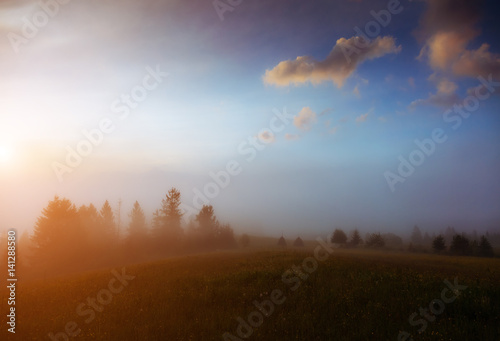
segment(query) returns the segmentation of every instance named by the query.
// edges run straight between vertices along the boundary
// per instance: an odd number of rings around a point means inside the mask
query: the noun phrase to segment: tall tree
[[[101,236],[100,221],[100,217],[99,213],[94,205],[90,204],[89,206],[82,205],[78,210],[78,215],[83,228],[87,234],[90,242],[94,244],[98,243]]]
[[[356,247],[363,243],[363,241],[357,229],[356,229],[352,232],[351,237],[351,238],[349,242],[349,245],[353,247]]]
[[[147,233],[146,218],[143,210],[137,200],[136,201],[129,215],[130,219],[129,228],[129,237],[132,239],[143,240]]]
[[[485,257],[493,257],[494,255],[493,249],[490,243],[485,235],[481,236],[479,245],[478,250],[479,255]]]
[[[166,198],[162,199],[162,204],[160,210],[154,213],[156,215],[153,219],[153,224],[156,228],[156,234],[163,239],[174,242],[180,239],[183,233],[181,222],[182,218],[182,210],[180,209],[181,201],[181,194],[176,188],[172,188],[167,192]]]
[[[101,232],[103,237],[103,241],[108,242],[112,242],[116,241],[117,237],[117,231],[116,227],[114,214],[112,209],[108,201],[106,200],[102,207],[100,211],[100,224]]]
[[[433,248],[436,253],[439,253],[445,250],[446,246],[444,237],[441,235],[439,235],[433,240],[432,245]]]
[[[216,236],[218,227],[219,227],[219,223],[214,213],[213,205],[204,205],[196,217],[196,221],[198,222],[199,230],[203,235],[210,239],[212,239]]]
[[[69,199],[61,199],[57,196],[50,202],[47,207],[43,209],[42,214],[37,220],[32,237],[34,257],[33,262],[37,264],[54,265],[67,261],[73,260],[85,246],[85,235],[81,227],[77,210],[74,204]]]
[[[453,238],[452,242],[450,246],[450,252],[456,255],[468,255],[470,252],[470,244],[469,240],[465,236],[456,234]]]

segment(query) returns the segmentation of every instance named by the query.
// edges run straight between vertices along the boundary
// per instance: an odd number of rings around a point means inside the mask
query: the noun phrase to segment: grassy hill
[[[2,300],[1,339],[24,340],[51,340],[50,332],[55,340],[225,340],[254,340],[397,340],[400,330],[413,335],[415,340],[500,340],[500,260],[460,257],[336,249],[332,254],[321,252],[316,260],[312,246],[299,250],[295,249],[259,251],[253,250],[189,256],[53,278],[19,282],[17,290],[17,323],[15,336],[6,332],[6,299]],[[427,310],[434,299],[442,300],[442,291],[448,287],[444,280],[454,283],[456,277],[459,285],[459,296],[452,302],[440,304],[435,302],[431,309],[442,313],[420,317],[420,307]],[[445,299],[454,296],[452,290],[446,290]],[[418,314],[410,325],[409,318],[414,312]],[[416,331],[425,327],[420,335]]]

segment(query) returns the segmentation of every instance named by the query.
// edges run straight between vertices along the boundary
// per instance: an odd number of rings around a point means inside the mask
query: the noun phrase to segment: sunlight
[[[12,160],[13,152],[12,148],[8,148],[10,147],[0,145],[0,163],[3,164],[9,163]]]

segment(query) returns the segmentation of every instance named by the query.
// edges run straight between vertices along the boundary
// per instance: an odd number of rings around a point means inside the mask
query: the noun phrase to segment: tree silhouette
[[[349,242],[349,245],[353,247],[356,247],[363,243],[363,241],[357,229],[356,229],[352,232],[351,239]]]
[[[100,223],[101,235],[103,240],[106,244],[112,242],[116,241],[118,236],[117,233],[114,214],[112,209],[108,201],[106,200],[102,207],[100,211]]]
[[[82,205],[78,210],[78,214],[80,222],[88,237],[90,243],[94,245],[102,244],[102,232],[100,226],[100,217],[99,213],[94,205],[90,204],[89,206]]]
[[[171,243],[179,241],[181,239],[183,232],[181,224],[182,212],[180,208],[181,202],[181,194],[176,188],[172,188],[167,192],[166,198],[162,199],[162,204],[160,210],[156,211],[153,218],[153,226],[154,226],[156,235],[163,240]]]
[[[230,225],[228,224],[220,224],[217,229],[216,239],[216,243],[215,245],[220,248],[228,248],[236,246],[236,241],[234,236],[234,232]]]
[[[453,238],[450,248],[450,252],[453,254],[458,255],[466,255],[470,254],[470,245],[469,241],[465,236],[461,235],[455,235]]]
[[[86,243],[85,235],[80,223],[78,213],[74,204],[69,199],[61,199],[57,196],[50,202],[47,207],[43,209],[42,214],[37,220],[31,239],[33,243],[33,251],[34,255],[33,260],[33,264],[56,266],[61,263],[73,261],[85,247]]]
[[[400,248],[403,246],[403,242],[402,238],[395,234],[391,233],[386,233],[382,235],[382,237],[384,240],[387,247],[396,248]]]
[[[277,245],[279,246],[286,247],[287,245],[286,241],[284,237],[285,236],[281,236],[278,241]]]
[[[134,240],[143,241],[147,233],[146,219],[143,210],[138,202],[139,201],[135,201],[133,208],[129,214],[130,220],[129,226],[128,231],[129,229],[129,235],[130,239]]]
[[[236,246],[236,242],[234,236],[234,232],[229,224],[220,224],[214,212],[213,206],[209,205],[204,205],[196,217],[196,222],[198,223],[198,227],[197,231],[201,238],[203,246],[211,248],[218,247],[223,248]]]
[[[304,247],[304,243],[302,239],[303,238],[297,237],[298,238],[294,241],[293,246],[298,247]]]
[[[199,230],[202,234],[209,239],[213,239],[215,237],[219,223],[214,213],[213,205],[204,205],[196,217],[196,221],[198,222]]]
[[[481,236],[479,245],[478,250],[478,252],[479,256],[486,257],[493,257],[494,255],[493,249],[490,243],[487,238],[483,235],[484,236]]]
[[[375,248],[381,248],[385,246],[385,242],[383,238],[380,233],[372,233],[374,234],[369,234],[365,243],[366,247]]]
[[[445,240],[443,236],[441,235],[439,235],[433,240],[432,245],[433,248],[436,253],[439,253],[445,250],[446,249]]]
[[[347,237],[343,230],[339,229],[335,229],[335,230],[331,238],[331,242],[343,245],[347,242]]]

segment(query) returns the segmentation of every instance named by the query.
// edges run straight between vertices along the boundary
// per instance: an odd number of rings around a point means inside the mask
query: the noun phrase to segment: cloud
[[[401,51],[401,46],[396,46],[394,37],[387,36],[385,37],[379,37],[369,42],[364,41],[362,37],[353,37],[348,39],[342,38],[338,39],[335,45],[324,61],[318,61],[310,56],[300,56],[293,60],[282,61],[271,70],[266,70],[263,80],[265,84],[280,86],[298,85],[310,82],[313,84],[319,84],[325,81],[331,81],[341,89],[346,79],[356,70],[357,66],[367,60],[378,58],[390,53],[397,53]]]
[[[414,109],[418,106],[425,105],[431,105],[441,107],[449,107],[458,102],[460,98],[456,95],[456,91],[458,88],[457,84],[445,78],[438,80],[436,87],[437,87],[437,93],[428,95],[430,96],[426,99],[420,99],[413,101],[410,105],[410,109]],[[435,75],[431,76],[431,81],[437,77]]]
[[[317,120],[316,115],[309,107],[305,107],[294,117],[293,124],[299,129],[305,131],[309,130],[312,126]]]
[[[264,130],[266,131],[261,132],[257,135],[258,139],[264,143],[271,143],[275,142],[275,138],[274,134],[270,131],[268,130]]]
[[[478,49],[465,51],[453,65],[452,70],[456,75],[463,76],[476,77],[479,75],[487,76],[486,75],[492,74],[494,78],[500,78],[500,55],[489,52],[489,45],[485,43]]]
[[[416,36],[425,42],[418,58],[420,60],[427,58],[429,64],[436,73],[432,76],[436,78],[453,77],[472,77],[493,75],[493,78],[500,78],[500,55],[490,52],[490,46],[484,43],[476,50],[466,48],[472,41],[479,36],[480,31],[475,27],[480,18],[480,12],[484,1],[454,0],[427,0],[428,7],[420,22],[420,26]],[[437,93],[429,95],[429,98],[416,100],[410,104],[410,108],[427,104],[445,107],[452,105],[460,99],[455,93],[458,87],[456,83],[443,79],[437,83]]]
[[[480,0],[427,0],[428,7],[420,21],[420,26],[416,33],[421,40],[425,40],[439,32],[460,32],[464,35],[469,36],[478,34],[474,27],[480,17],[481,8],[484,1]]]
[[[387,120],[387,118],[383,116],[379,116],[381,117],[378,117],[378,120],[382,122],[386,122]]]
[[[454,94],[455,92],[458,88],[457,84],[447,79],[442,79],[438,82],[437,86],[438,92],[439,94],[448,95]]]
[[[417,36],[425,40],[425,44],[420,53],[419,60],[427,56],[430,66],[436,71],[442,71],[457,76],[477,77],[479,75],[485,76],[491,74],[496,78],[500,77],[500,55],[489,51],[489,44],[484,43],[476,50],[468,50],[467,47],[473,40],[479,36],[480,32],[475,26],[480,18],[480,11],[484,1],[478,0],[473,1],[465,0],[427,0],[428,8],[421,21]]]
[[[366,113],[356,118],[356,122],[359,123],[363,123],[367,121],[369,115],[373,112],[373,107],[371,110]]]

